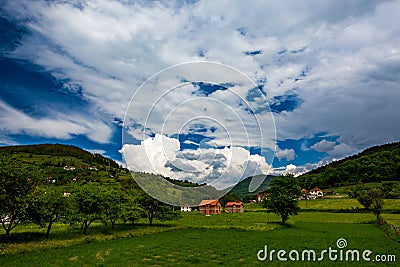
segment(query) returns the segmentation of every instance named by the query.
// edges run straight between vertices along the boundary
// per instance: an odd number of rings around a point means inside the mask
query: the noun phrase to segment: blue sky
[[[331,161],[351,155],[373,145],[399,141],[400,133],[399,116],[400,87],[400,26],[397,22],[400,9],[400,1],[280,1],[229,2],[225,1],[86,1],[23,1],[3,1],[0,15],[0,145],[43,143],[73,144],[123,162],[120,151],[124,145],[129,143],[134,151],[147,154],[153,160],[158,159],[161,145],[173,149],[173,154],[161,160],[156,170],[178,179],[185,178],[182,169],[206,168],[197,170],[191,178],[199,182],[210,181],[223,172],[233,175],[248,173],[240,167],[247,164],[253,172],[283,173],[288,172],[300,173]],[[182,70],[175,78],[184,85],[162,100],[154,111],[157,115],[145,125],[143,121],[147,106],[130,99],[136,94],[143,103],[155,104],[154,94],[147,92],[139,94],[140,86],[154,74],[174,65],[194,61],[217,62],[235,68],[255,83],[245,88],[221,69],[220,78],[204,70],[209,80],[198,81]],[[125,115],[132,121],[125,142],[121,139]],[[195,117],[196,105],[207,107],[207,119]],[[246,141],[236,131],[243,122],[248,133]],[[137,170],[149,170],[148,166],[133,161],[131,168]],[[251,115],[265,123],[254,130]],[[262,147],[258,146],[258,136],[261,131],[267,135]],[[240,101],[228,93],[244,94]],[[171,117],[166,116],[177,109],[180,113]],[[237,153],[235,160],[227,161],[232,153]],[[168,125],[163,133],[160,127],[164,124]],[[227,137],[236,137],[229,144]],[[143,151],[146,139],[148,147]]]

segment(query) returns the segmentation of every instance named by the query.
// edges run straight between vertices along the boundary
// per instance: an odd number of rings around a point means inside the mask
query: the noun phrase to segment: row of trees
[[[316,186],[323,188],[328,188],[341,186],[349,184],[365,183],[391,181],[397,181],[400,177],[400,146],[398,142],[396,146],[390,147],[390,150],[381,151],[380,150],[355,156],[328,164],[310,172],[298,177],[298,180],[303,188],[312,188]]]
[[[23,163],[3,154],[0,158],[0,221],[7,237],[18,224],[26,222],[34,222],[42,227],[46,227],[46,238],[48,238],[53,224],[58,221],[74,224],[80,224],[85,235],[89,227],[94,221],[99,221],[114,228],[117,221],[134,224],[140,217],[146,217],[151,225],[154,219],[169,220],[177,217],[177,213],[173,211],[171,207],[154,199],[141,190],[131,187],[123,188],[107,186],[100,183],[91,182],[87,183],[72,183],[65,185],[50,185],[44,177],[42,170],[31,164]]]
[[[290,215],[297,215],[300,210],[297,198],[301,193],[301,189],[293,175],[289,174],[284,176],[278,177],[272,180],[270,189],[268,190],[269,196],[264,200],[263,205],[269,212],[273,212],[277,214],[281,217],[282,224],[285,224]],[[380,216],[384,203],[383,197],[384,195],[382,188],[387,189],[385,186],[364,186],[356,186],[350,193],[350,197],[356,198],[360,204],[364,206],[365,210],[372,211],[375,215],[379,223],[380,221]]]
[[[78,147],[70,145],[56,144],[38,144],[34,145],[30,145],[12,146],[1,147],[0,152],[4,152],[15,153],[22,152],[32,154],[46,155],[57,156],[68,156],[78,158],[82,160],[88,164],[93,165],[99,164],[101,165],[110,166],[114,168],[120,168],[121,166],[116,162],[97,153],[93,154]]]

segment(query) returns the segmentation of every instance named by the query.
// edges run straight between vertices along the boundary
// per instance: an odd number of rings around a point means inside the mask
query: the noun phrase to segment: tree
[[[381,190],[377,188],[374,188],[369,190],[369,194],[372,200],[372,210],[376,217],[378,222],[379,222],[381,218],[380,217],[381,211],[383,207],[384,202],[382,198],[382,192]]]
[[[19,223],[24,222],[27,218],[27,208],[29,199],[33,191],[43,178],[43,174],[36,166],[19,161],[11,157],[11,154],[5,153],[0,155],[0,222],[5,231],[5,235],[8,237],[11,230],[15,228]]]
[[[384,202],[382,196],[382,191],[380,188],[376,188],[358,187],[355,192],[353,192],[360,204],[364,206],[366,210],[370,210],[372,207],[372,210],[376,217],[378,222],[380,221],[380,217],[381,211],[383,207]]]
[[[288,175],[277,177],[271,181],[271,186],[269,192],[269,197],[265,200],[263,205],[271,212],[273,212],[281,217],[282,224],[285,224],[289,217],[289,216],[298,214],[299,208],[297,204],[297,196],[301,194],[300,187],[297,185],[296,180],[292,174],[288,174]]]
[[[356,197],[358,201],[361,205],[363,205],[366,210],[370,210],[369,209],[372,203],[372,199],[370,195],[369,194],[369,190],[365,189],[363,190],[361,190],[356,193]]]
[[[173,220],[178,218],[178,214],[172,210],[172,207],[164,204],[161,202],[145,193],[142,193],[138,198],[138,202],[139,206],[143,209],[144,213],[144,216],[149,220],[149,224],[152,225],[154,219],[157,219],[161,221]]]
[[[122,191],[121,200],[122,207],[121,214],[121,218],[124,222],[125,223],[129,221],[131,224],[133,229],[136,221],[144,214],[144,210],[139,206],[138,201],[139,194],[138,191],[132,189],[130,190]]]
[[[94,221],[103,219],[102,215],[102,209],[101,205],[103,200],[103,195],[100,186],[94,183],[83,184],[77,185],[75,189],[70,193],[73,198],[75,206],[75,212],[73,216],[73,220],[78,221],[82,223],[81,229],[83,229],[83,233],[86,234],[89,227]]]
[[[29,218],[35,223],[43,227],[47,227],[45,236],[47,240],[48,239],[53,223],[61,219],[66,219],[71,212],[72,204],[72,200],[67,189],[63,186],[40,186],[33,194],[32,198],[29,202],[28,209]]]
[[[113,230],[115,227],[116,221],[121,218],[121,215],[123,211],[123,209],[122,198],[121,191],[111,188],[102,188],[101,192],[98,192],[102,194],[101,201],[101,210],[103,214],[102,218],[104,223],[107,224],[106,221],[110,221]]]

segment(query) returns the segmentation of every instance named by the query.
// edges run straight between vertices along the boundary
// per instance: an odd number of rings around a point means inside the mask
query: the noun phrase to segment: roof
[[[322,190],[316,187],[312,189],[311,188],[310,192],[321,191],[322,191]]]
[[[215,199],[213,200],[202,200],[199,205],[199,206],[212,205],[217,205],[218,202],[219,204],[219,199]]]
[[[234,201],[236,202],[230,202],[226,203],[225,207],[226,205],[226,207],[231,206],[238,205],[236,206],[243,205],[243,203],[239,201]]]

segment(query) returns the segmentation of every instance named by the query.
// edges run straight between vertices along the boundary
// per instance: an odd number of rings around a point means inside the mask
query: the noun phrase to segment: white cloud
[[[138,145],[125,144],[121,151],[129,169],[133,171],[138,171],[163,175],[174,179],[187,180],[201,184],[205,182],[214,186],[219,189],[226,188],[235,184],[242,179],[251,176],[258,174],[269,174],[270,168],[264,157],[257,155],[250,155],[249,151],[241,147],[226,147],[222,149],[216,149],[210,148],[198,150],[188,150],[180,151],[180,145],[179,140],[156,134],[154,138],[149,138],[143,141]]]
[[[328,152],[332,150],[335,147],[336,143],[337,142],[328,141],[324,139],[324,140],[321,141],[317,143],[312,146],[311,145],[311,150],[312,149],[318,152]]]
[[[283,150],[278,147],[278,148],[275,153],[275,156],[280,160],[285,158],[286,160],[290,161],[294,159],[295,157],[295,153],[294,149],[283,149]]]
[[[317,163],[309,164],[310,163],[300,166],[298,166],[294,164],[288,164],[288,165],[276,168],[274,168],[274,172],[273,170],[274,175],[281,175],[292,174],[296,177],[301,175],[309,171],[314,169],[327,163],[326,161],[321,161]]]
[[[400,139],[399,117],[398,106],[400,95],[398,88],[400,65],[400,24],[396,23],[400,9],[400,1],[307,1],[256,2],[201,1],[183,5],[158,2],[148,4],[125,1],[107,1],[103,0],[82,2],[83,8],[77,8],[66,1],[6,1],[4,12],[26,26],[32,32],[21,40],[21,45],[7,56],[29,61],[42,66],[56,77],[81,86],[83,97],[108,116],[122,118],[132,95],[140,84],[152,74],[168,66],[186,61],[203,59],[225,63],[237,68],[253,79],[264,79],[267,97],[281,95],[295,88],[303,104],[292,112],[282,112],[274,116],[279,140],[303,138],[320,132],[340,136],[337,146],[327,142],[314,146],[315,150],[328,150],[331,156],[343,156],[364,147]],[[9,133],[24,131],[45,136],[68,138],[73,134],[86,134],[93,140],[105,143],[110,136],[110,129],[97,119],[89,123],[87,119],[77,118],[51,118],[35,119],[20,113],[14,113],[26,123],[22,128],[9,119],[2,119],[3,126]],[[241,137],[234,140],[233,145],[242,146],[247,142],[239,134],[242,129],[234,122],[225,120],[224,114],[215,107],[209,107],[216,120],[228,127],[231,135]],[[182,107],[167,130],[170,134],[183,120],[190,109]],[[226,97],[227,92],[219,91],[212,95],[217,100],[224,100],[227,105],[232,107],[235,99]],[[260,115],[263,131],[272,131],[270,115]],[[182,93],[163,103],[167,107],[175,105],[189,95]],[[161,126],[165,117],[161,110],[161,116],[154,117],[152,122],[154,129]],[[227,144],[230,140],[221,132],[217,132],[217,144]],[[277,151],[280,157],[292,158],[292,151]],[[253,142],[259,135],[256,131],[251,131],[248,138]],[[260,50],[262,54],[250,56],[242,52]],[[153,102],[153,96],[149,91],[143,101]],[[273,147],[270,137],[263,141],[269,147]],[[143,130],[129,129],[139,135]],[[143,106],[139,105],[136,110],[139,115]],[[234,110],[242,117],[244,111]],[[213,80],[218,79],[217,75],[209,76]],[[273,136],[273,132],[268,132],[267,137]]]
[[[36,118],[28,115],[8,105],[2,101],[0,101],[0,129],[3,134],[26,134],[43,137],[65,139],[72,138],[73,135],[85,135],[92,140],[101,143],[106,143],[111,138],[112,130],[108,125],[101,121],[89,121],[85,118],[78,115],[70,114],[66,115],[61,113],[53,114],[54,118]]]

